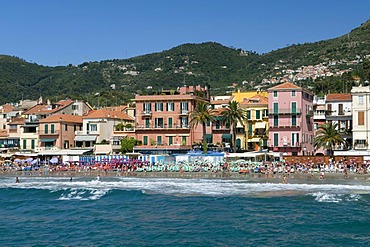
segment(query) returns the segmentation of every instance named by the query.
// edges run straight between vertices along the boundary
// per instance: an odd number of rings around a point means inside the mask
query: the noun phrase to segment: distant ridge
[[[259,85],[263,88],[268,85],[260,85],[265,78],[280,78],[286,69],[294,70],[302,66],[314,65],[322,63],[330,65],[332,70],[347,68],[352,69],[353,73],[344,75],[346,80],[361,80],[366,75],[361,65],[370,57],[370,20],[341,37],[312,43],[296,44],[263,54],[224,46],[214,42],[207,42],[199,44],[183,44],[168,50],[151,54],[143,55],[127,59],[116,59],[97,62],[86,62],[76,66],[65,66],[49,67],[27,62],[19,58],[0,54],[0,103],[15,102],[23,98],[36,99],[42,96],[53,100],[66,97],[84,99],[96,106],[120,104],[126,102],[137,93],[154,93],[164,89],[173,89],[182,85],[209,84],[214,94],[224,94],[229,93],[237,88],[244,90],[250,90]],[[318,90],[317,85],[321,85],[321,91],[333,86],[332,92],[339,91],[339,87],[333,87],[338,79],[326,77],[324,81],[317,80],[315,84],[310,80],[300,82],[300,85],[310,87],[313,91]],[[232,84],[237,83],[236,88]],[[355,60],[359,63],[351,62]]]

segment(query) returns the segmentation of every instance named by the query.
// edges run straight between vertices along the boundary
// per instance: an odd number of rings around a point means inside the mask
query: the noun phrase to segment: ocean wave
[[[38,189],[47,190],[54,192],[64,190],[65,192],[60,196],[59,200],[71,200],[75,199],[86,200],[92,200],[99,199],[103,196],[110,190],[135,190],[147,194],[185,195],[226,196],[291,196],[305,194],[309,194],[323,201],[337,200],[338,198],[331,199],[317,193],[323,193],[328,195],[339,194],[351,195],[340,199],[348,201],[354,201],[358,200],[355,195],[370,193],[370,186],[363,184],[289,184],[267,183],[243,180],[198,179],[148,178],[127,178],[123,177],[115,178],[103,178],[100,182],[93,179],[89,180],[85,178],[76,178],[70,183],[69,178],[37,177],[33,178],[22,178],[22,182],[17,184],[12,180],[2,180],[0,183],[0,188]]]
[[[344,201],[349,202],[356,202],[362,199],[362,196],[358,194],[337,194],[335,193],[333,194],[321,192],[318,192],[314,193],[310,193],[311,196],[315,197],[315,201],[322,202],[326,202],[339,203]]]

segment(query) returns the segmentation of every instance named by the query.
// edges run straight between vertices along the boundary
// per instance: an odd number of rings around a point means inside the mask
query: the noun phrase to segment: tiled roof
[[[8,137],[8,133],[7,130],[0,130],[0,137]]]
[[[37,114],[41,115],[44,114],[48,114],[55,113],[68,106],[72,104],[73,104],[74,101],[72,100],[66,99],[68,100],[61,100],[54,104],[57,106],[53,109],[51,109],[51,105],[45,104],[40,104],[36,105],[25,112],[23,113],[24,115]]]
[[[339,94],[328,94],[326,98],[326,101],[351,101],[352,99],[352,98],[351,94],[337,93]]]
[[[298,89],[302,88],[290,82],[286,82],[284,83],[283,83],[279,85],[272,87],[267,90],[271,91],[269,90],[284,89]]]
[[[244,99],[240,104],[241,105],[248,105],[252,104],[259,105],[268,105],[268,98],[258,94],[257,94],[253,96],[248,99]]]
[[[4,113],[8,113],[12,111],[13,111],[13,109],[14,107],[8,104],[6,104],[2,105],[2,107],[1,112]]]
[[[23,118],[13,118],[11,122],[8,124],[19,125],[23,125],[25,123],[25,119]]]
[[[120,111],[116,111],[104,109],[100,109],[98,110],[94,110],[89,112],[88,115],[83,117],[83,119],[103,118],[107,118],[114,119],[133,121],[134,119],[125,113],[124,113]]]
[[[83,122],[81,116],[65,114],[55,114],[53,115],[52,115],[43,119],[39,120],[40,123],[59,122],[61,121],[64,122],[81,123]]]

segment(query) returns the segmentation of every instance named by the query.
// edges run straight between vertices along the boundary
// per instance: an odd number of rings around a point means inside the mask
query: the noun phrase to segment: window
[[[155,111],[163,111],[163,103],[159,102],[155,103]]]
[[[90,131],[97,131],[97,124],[90,124]]]
[[[276,98],[278,97],[278,92],[277,91],[273,91],[273,97]]]
[[[318,123],[314,123],[314,130],[318,130]]]
[[[157,145],[162,145],[163,144],[162,141],[162,136],[157,136]]]
[[[31,149],[35,149],[35,141],[33,138],[31,141]]]
[[[279,143],[279,134],[278,133],[274,133],[274,146],[277,147]]]
[[[155,118],[155,127],[158,128],[163,128],[164,123],[163,118]]]
[[[77,130],[77,126],[75,124],[74,126],[74,131],[76,131]]]
[[[143,136],[143,145],[148,145],[148,136]]]
[[[296,91],[294,90],[291,91],[291,96],[294,97],[296,96]]]
[[[23,141],[23,149],[26,149],[27,147],[27,140],[25,138]]]
[[[338,115],[344,115],[343,106],[343,104],[338,104],[338,109],[339,107],[338,111]]]
[[[332,105],[331,104],[327,104],[327,113],[328,115],[332,115]]]
[[[48,134],[48,125],[46,123],[44,126],[44,133],[47,134]]]
[[[169,146],[173,145],[173,136],[169,136],[168,139],[168,145],[171,145]]]
[[[364,125],[364,111],[359,111],[358,114],[358,125],[362,125],[360,126]]]
[[[291,112],[292,114],[296,114],[297,112],[297,108],[296,107],[297,103],[295,102],[291,102]]]
[[[291,126],[297,126],[297,116],[296,115],[292,115],[291,118]]]
[[[146,112],[151,112],[151,103],[144,103],[143,106],[143,111]]]
[[[188,117],[182,117],[181,120],[181,127],[184,128],[188,128]]]
[[[246,112],[247,119],[250,120],[251,118],[251,112],[252,111],[248,110]]]
[[[150,126],[150,119],[149,118],[145,118],[145,128],[149,128]]]
[[[173,123],[173,119],[172,118],[168,118],[168,128],[172,128]]]
[[[292,133],[292,140],[291,145],[294,147],[299,145],[299,134],[297,133]]]
[[[278,119],[278,116],[274,116],[273,121],[273,126],[278,126],[278,121],[279,123]]]
[[[256,119],[261,119],[261,114],[260,110],[256,110]]]
[[[183,113],[187,113],[189,110],[188,106],[188,102],[181,102],[181,112]]]
[[[358,96],[358,103],[359,105],[363,105],[364,103],[364,97],[365,96],[362,95]]]
[[[248,124],[248,135],[251,136],[252,136],[253,132],[252,126],[253,128],[252,124]]]
[[[167,111],[174,111],[174,103],[173,102],[169,102],[168,104],[167,102]]]
[[[187,140],[186,136],[182,136],[182,145],[186,145],[187,143],[187,141],[186,138]]]
[[[69,125],[65,124],[65,131],[68,131],[68,126]]]
[[[55,132],[54,124],[51,124],[51,132],[50,130],[51,134],[52,134],[56,133]]]
[[[78,105],[74,105],[76,104],[72,105],[72,110],[78,110],[79,109]]]
[[[273,103],[273,112],[274,114],[278,114],[278,103],[276,102],[277,103]]]

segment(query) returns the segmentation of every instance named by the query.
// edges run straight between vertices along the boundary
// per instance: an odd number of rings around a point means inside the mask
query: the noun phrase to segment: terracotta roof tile
[[[59,122],[61,121],[64,122],[81,123],[83,122],[81,116],[65,114],[55,114],[53,115],[52,115],[43,119],[39,120],[40,123]]]
[[[4,113],[8,113],[12,111],[13,111],[14,107],[8,104],[6,104],[2,105],[2,107],[1,112]]]
[[[106,118],[124,120],[129,120],[133,121],[135,119],[133,118],[125,113],[124,113],[120,111],[116,111],[105,109],[100,109],[98,110],[94,110],[89,112],[88,115],[83,117],[83,119],[102,118]]]
[[[326,101],[351,101],[352,99],[352,98],[351,94],[337,93],[339,94],[328,94],[326,98]]]
[[[268,98],[258,94],[257,94],[253,96],[248,99],[245,99],[239,104],[243,105],[247,105],[248,103],[248,105],[252,104],[257,105],[268,105]]]
[[[290,82],[286,82],[284,83],[283,83],[279,85],[272,87],[267,90],[271,91],[269,90],[282,89],[297,89],[302,88]]]

